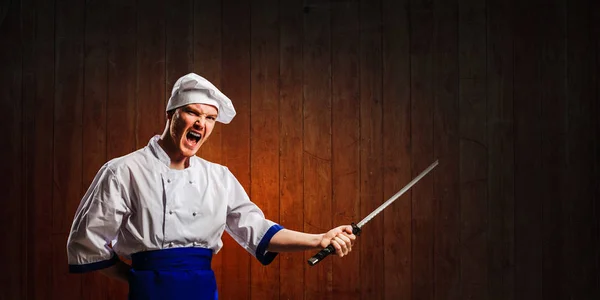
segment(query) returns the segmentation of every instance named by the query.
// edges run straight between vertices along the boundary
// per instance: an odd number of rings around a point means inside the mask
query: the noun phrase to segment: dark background
[[[213,260],[222,299],[600,299],[599,157],[600,5],[596,0],[374,0],[148,1],[122,0],[82,1],[4,0],[0,8],[0,84],[2,144],[0,223],[3,233],[0,299],[126,299],[127,287],[96,274],[68,275],[65,244],[76,207],[97,170],[106,161],[144,146],[152,135],[163,131],[166,99],[175,80],[192,70],[208,78],[231,98],[239,114],[230,125],[219,124],[199,156],[228,166],[268,217],[292,229],[320,233],[336,225],[360,220],[437,158],[441,165],[366,227],[350,257],[332,258],[310,269],[305,261],[313,252],[280,255],[272,265],[264,267],[226,236],[225,247]]]

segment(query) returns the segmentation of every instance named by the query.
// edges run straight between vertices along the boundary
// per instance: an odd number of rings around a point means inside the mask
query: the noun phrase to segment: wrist
[[[325,233],[320,233],[322,234],[315,234],[314,242],[312,246],[317,249],[322,248],[322,242],[325,237]]]

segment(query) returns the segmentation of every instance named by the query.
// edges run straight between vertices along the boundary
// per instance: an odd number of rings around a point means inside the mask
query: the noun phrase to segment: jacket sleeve
[[[70,273],[82,273],[110,267],[120,260],[111,247],[111,242],[116,238],[124,217],[129,212],[116,174],[105,164],[98,173],[80,203],[75,215],[67,243],[67,250],[69,269]]]
[[[268,265],[274,260],[278,253],[274,252],[268,252],[267,248],[272,237],[284,227],[266,219],[263,213],[258,206],[251,202],[247,194],[239,182],[227,168],[223,180],[225,189],[227,190],[228,199],[226,230],[232,237],[239,244],[260,261],[264,265]]]

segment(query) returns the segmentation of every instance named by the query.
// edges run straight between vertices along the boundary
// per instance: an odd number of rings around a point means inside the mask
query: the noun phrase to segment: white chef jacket
[[[125,156],[113,159],[101,168],[81,201],[74,218],[67,244],[68,261],[71,272],[84,272],[105,268],[119,261],[117,255],[129,258],[132,253],[179,247],[198,247],[210,249],[216,254],[223,245],[221,238],[224,229],[243,247],[265,265],[270,263],[278,253],[265,251],[272,236],[284,227],[264,218],[263,212],[251,201],[243,188],[228,168],[194,156],[190,157],[189,166],[183,170],[170,169],[170,159],[157,142],[160,136],[154,136],[145,147]]]

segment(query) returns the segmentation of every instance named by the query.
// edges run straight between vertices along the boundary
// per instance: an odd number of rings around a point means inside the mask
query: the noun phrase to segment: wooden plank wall
[[[437,158],[438,168],[366,226],[351,255],[343,259],[331,258],[310,269],[305,261],[313,252],[281,254],[271,266],[263,267],[225,235],[225,247],[213,260],[221,299],[600,299],[600,146],[600,3],[594,0],[374,0],[288,0],[131,1],[11,0],[0,3],[0,127],[6,131],[2,143],[0,225],[5,231],[0,278],[0,299],[126,299],[127,287],[96,274],[72,275],[67,273],[65,242],[74,213],[84,191],[103,162],[144,146],[151,136],[163,131],[165,102],[177,77],[193,71],[205,76],[232,98],[239,114],[230,125],[218,125],[198,155],[228,166],[269,218],[293,229],[319,233],[339,224],[357,222]]]

